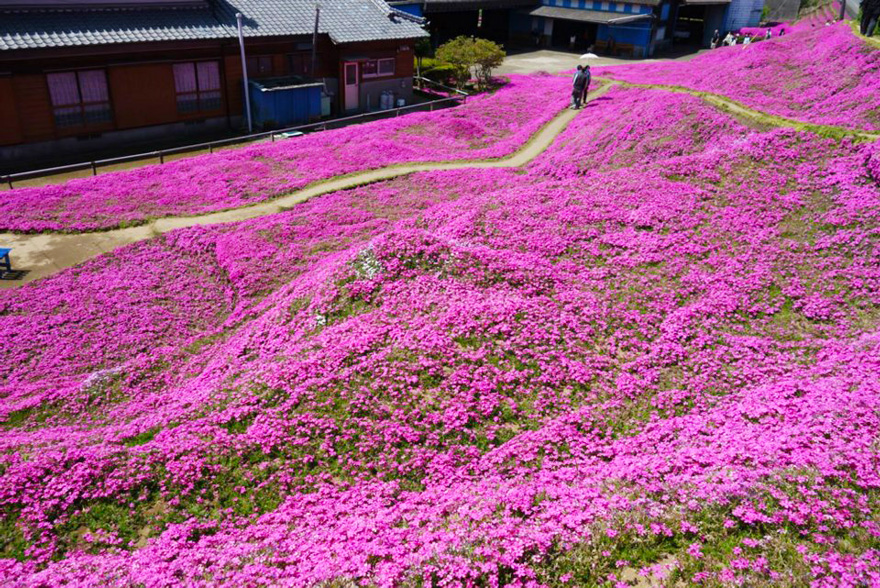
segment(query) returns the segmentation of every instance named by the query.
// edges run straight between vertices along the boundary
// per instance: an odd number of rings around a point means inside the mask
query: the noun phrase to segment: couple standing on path
[[[582,102],[585,103],[591,79],[590,66],[586,66],[578,65],[572,81],[571,109],[579,109]]]

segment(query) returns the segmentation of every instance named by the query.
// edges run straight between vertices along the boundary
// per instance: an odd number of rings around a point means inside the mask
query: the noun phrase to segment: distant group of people
[[[579,109],[582,103],[586,104],[586,99],[591,79],[590,65],[583,66],[578,64],[572,80],[571,109]]]
[[[716,29],[713,34],[710,44],[710,49],[714,49],[720,46],[732,46],[738,44],[740,37],[729,31],[725,37],[721,40],[720,32]],[[742,36],[742,45],[747,46],[753,41],[760,40],[768,40],[772,38],[773,34],[772,29],[767,28],[763,36],[759,35],[751,35],[747,34]],[[785,30],[780,27],[779,36],[784,36]]]

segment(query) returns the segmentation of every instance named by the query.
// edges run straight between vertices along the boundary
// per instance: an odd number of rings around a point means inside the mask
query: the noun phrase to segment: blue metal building
[[[518,26],[528,25],[532,37],[540,36],[540,45],[568,48],[579,51],[591,50],[618,55],[637,57],[651,56],[668,43],[667,26],[670,15],[670,0],[630,0],[626,2],[591,0],[543,0],[542,5],[528,11],[529,21]]]
[[[673,46],[708,47],[713,33],[717,28],[722,36],[728,31],[759,24],[764,0],[466,0],[391,0],[396,8],[428,19],[428,26],[435,46],[458,35],[486,37],[507,45],[565,48],[575,51],[592,51],[619,56],[649,57]]]
[[[321,97],[322,83],[299,76],[249,80],[249,92],[251,100],[252,118],[255,126],[261,129],[271,129],[288,127],[318,119],[321,115]]]

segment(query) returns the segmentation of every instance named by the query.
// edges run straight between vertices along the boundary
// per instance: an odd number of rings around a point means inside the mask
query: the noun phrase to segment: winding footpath
[[[34,280],[51,275],[122,246],[150,238],[181,228],[241,221],[283,212],[310,198],[419,172],[444,170],[523,167],[544,152],[580,111],[565,109],[530,138],[518,151],[504,158],[487,160],[463,160],[398,164],[346,175],[318,182],[282,197],[248,206],[200,215],[158,218],[146,224],[130,228],[72,234],[54,233],[30,234],[0,233],[0,243],[14,250],[14,269],[27,271],[19,280],[0,280],[0,288],[14,288]],[[837,137],[850,136],[865,140],[880,140],[880,133],[803,122],[757,111],[721,95],[675,86],[630,83],[596,78],[604,84],[589,96],[589,101],[595,100],[616,86],[646,88],[690,94],[727,113],[769,126],[793,128]]]

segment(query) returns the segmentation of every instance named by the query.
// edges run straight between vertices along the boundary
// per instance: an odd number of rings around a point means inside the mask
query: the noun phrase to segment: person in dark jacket
[[[720,41],[720,34],[719,30],[716,29],[711,39],[710,47],[711,49],[715,49],[718,45]]]
[[[584,73],[584,69],[582,65],[578,65],[572,81],[572,101],[571,108],[576,109],[580,108],[583,91],[587,83],[587,77]]]
[[[586,65],[583,69],[583,73],[585,77],[585,82],[583,90],[581,96],[581,103],[586,105],[587,97],[588,92],[591,81],[591,75],[590,66]]]
[[[877,27],[880,22],[880,0],[862,0],[861,5],[861,10],[860,33],[869,37],[873,36]]]

